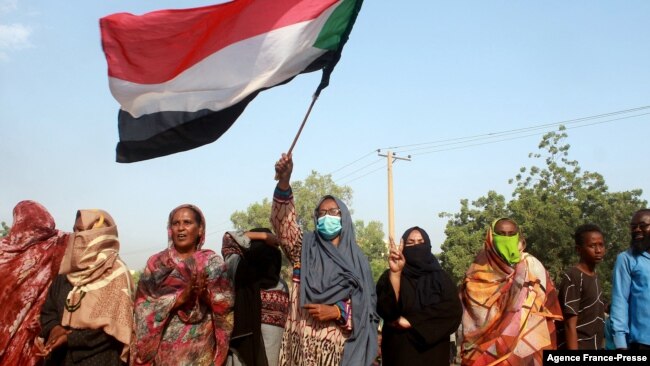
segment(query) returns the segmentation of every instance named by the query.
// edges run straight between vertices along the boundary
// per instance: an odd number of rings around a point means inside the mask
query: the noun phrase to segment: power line
[[[389,149],[397,151],[396,149],[426,145],[450,143],[456,141],[473,141],[479,139],[485,139],[497,137],[501,135],[507,135],[526,132],[534,130],[544,129],[550,127],[560,125],[569,125],[590,120],[603,118],[622,114],[626,114],[643,110],[650,109],[649,105],[640,107],[623,110],[601,114],[562,121],[514,129],[501,131],[469,136],[446,139],[419,143],[387,147],[382,149]]]
[[[347,167],[352,165],[376,152],[376,150],[373,150],[368,153],[353,161],[329,173],[329,175],[332,175],[342,170]]]
[[[495,140],[472,144],[459,146],[450,148],[439,149],[435,150],[416,153],[412,153],[411,155],[423,155],[432,153],[439,152],[462,149],[465,148],[478,146],[495,143],[535,136],[546,133],[548,131],[542,131],[544,132],[539,132],[517,136],[503,139]],[[644,113],[631,116],[627,116],[608,120],[594,122],[578,126],[567,127],[566,130],[593,126],[595,125],[607,123],[620,120],[628,119],[650,114],[650,112],[646,112],[648,113]],[[435,146],[427,148],[428,149],[435,148],[440,146]],[[406,151],[412,151],[411,149]],[[424,148],[420,148],[419,150]]]
[[[360,176],[354,178],[345,182],[340,183],[340,185],[345,185],[357,180],[366,176],[370,174],[378,171],[385,168],[382,166],[380,166],[380,167]],[[380,159],[379,161],[381,161]]]
[[[570,126],[578,123],[646,110],[650,109],[650,105],[640,107],[573,119],[559,122],[549,123],[533,126],[490,133],[419,143],[388,147],[382,149],[402,149],[395,151],[401,153],[425,150],[421,152],[412,153],[411,155],[424,155],[434,153],[467,148],[535,136],[548,132],[548,128],[563,125],[569,125],[566,130],[588,127],[596,125],[648,115],[650,112],[642,113],[583,124],[576,126]],[[384,167],[380,167],[341,183],[340,184],[345,185],[379,171]],[[379,160],[368,164],[336,180],[340,180],[353,175],[379,162]],[[352,162],[343,166],[340,170],[357,162],[371,154],[371,152]],[[439,149],[441,146],[462,145],[446,148]],[[499,139],[496,138],[514,135],[516,136]],[[532,131],[538,131],[543,130],[542,132],[526,133]],[[409,150],[408,147],[418,147]]]
[[[371,166],[375,165],[381,162],[381,160],[376,160],[372,162],[363,166],[363,167],[357,169],[343,176],[337,178],[337,180],[341,180],[345,178],[353,175],[360,171],[370,167]]]
[[[359,179],[377,171],[378,171],[384,167],[382,166],[381,166],[362,175],[351,179],[343,183],[339,183],[342,185],[347,184],[351,182]],[[345,177],[350,176],[359,171],[363,169],[372,165],[376,165],[377,163],[382,162],[383,158],[367,165],[343,177],[339,178],[339,180]],[[400,158],[395,156],[395,158],[402,160],[410,160],[410,154],[408,158]],[[374,150],[381,156],[385,157],[387,156],[379,154],[381,150],[382,149],[376,149],[378,150]]]

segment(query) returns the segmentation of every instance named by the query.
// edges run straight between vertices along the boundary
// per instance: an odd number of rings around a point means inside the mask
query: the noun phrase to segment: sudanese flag
[[[260,91],[288,82],[298,74],[323,69],[323,76],[316,95],[329,83],[329,76],[338,60],[362,4],[362,0],[235,0],[227,3],[199,8],[157,11],[138,16],[126,13],[113,14],[100,19],[102,45],[107,60],[110,90],[121,106],[118,117],[119,139],[116,150],[116,161],[126,163],[150,159],[198,147],[216,140],[229,128]]]

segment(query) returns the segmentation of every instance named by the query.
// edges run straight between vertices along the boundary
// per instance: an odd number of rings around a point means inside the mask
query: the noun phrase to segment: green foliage
[[[295,201],[298,225],[299,224],[303,230],[310,231],[314,230],[314,210],[322,197],[326,195],[331,195],[337,197],[345,203],[352,213],[351,205],[353,193],[349,186],[339,186],[332,179],[331,175],[322,175],[313,170],[304,181],[295,181],[291,184]],[[356,220],[354,224],[358,244],[366,255],[370,263],[374,279],[377,280],[379,276],[387,267],[386,244],[383,240],[384,235],[382,224],[378,221],[370,221],[367,225],[361,220]],[[270,227],[271,205],[270,199],[264,198],[261,203],[257,202],[249,205],[246,211],[236,211],[231,216],[231,220],[236,229],[248,230],[254,227]],[[283,258],[283,278],[288,281],[291,279],[291,269],[287,260]]]
[[[271,201],[265,197],[261,203],[256,202],[248,206],[246,212],[242,211],[237,211],[232,214],[230,218],[235,228],[239,230],[249,230],[253,228],[258,228],[263,227],[270,228],[271,225],[269,219],[271,215]]]
[[[135,285],[137,287],[139,280],[143,272],[143,270],[139,270],[135,271],[131,271],[131,275]]]
[[[297,220],[302,229],[310,231],[314,229],[314,218],[313,220],[314,209],[322,197],[329,194],[342,200],[349,207],[352,200],[352,189],[348,186],[342,186],[336,185],[332,179],[331,175],[321,175],[313,170],[308,177],[303,181],[295,181],[291,184],[296,206]],[[247,230],[257,227],[270,227],[271,203],[268,198],[264,198],[261,203],[256,202],[248,206],[247,211],[236,211],[231,216],[231,220],[236,229]]]
[[[440,215],[450,218],[446,229],[447,239],[442,246],[443,265],[456,280],[460,280],[478,251],[482,248],[484,235],[492,220],[504,216],[510,216],[519,223],[527,240],[527,250],[541,261],[554,279],[558,281],[562,271],[578,262],[572,235],[576,227],[585,223],[594,223],[600,226],[605,234],[608,251],[603,262],[597,269],[604,286],[605,295],[609,296],[611,289],[611,272],[617,254],[629,247],[629,233],[627,225],[633,213],[647,204],[641,197],[641,189],[623,192],[610,192],[602,175],[595,172],[582,171],[578,162],[569,158],[570,145],[564,143],[567,135],[563,126],[558,131],[546,134],[539,145],[540,152],[528,156],[533,159],[543,161],[542,167],[534,165],[529,168],[522,167],[517,175],[510,182],[515,184],[512,200],[506,204],[503,197],[493,192],[471,203],[474,208],[469,207],[467,200],[461,200],[461,213]]]
[[[358,244],[361,248],[364,254],[368,257],[374,281],[376,282],[381,274],[388,268],[387,257],[388,251],[387,244],[384,240],[383,224],[378,221],[370,221],[366,226],[363,220],[355,220],[355,230]]]
[[[4,222],[0,222],[0,238],[2,238],[8,235],[10,230],[10,227],[3,221]]]
[[[482,197],[471,203],[466,199],[461,200],[461,211],[455,214],[441,213],[440,216],[449,218],[445,231],[446,239],[441,246],[442,252],[439,257],[442,266],[454,280],[459,281],[463,278],[465,272],[474,259],[475,255],[482,248],[486,233],[485,229],[497,218],[508,216],[504,197],[493,191],[489,191],[486,197]]]
[[[321,198],[326,195],[331,195],[341,200],[350,208],[353,193],[351,187],[347,186],[339,186],[333,181],[330,174],[322,175],[313,170],[308,177],[303,181],[297,181],[292,183],[292,188],[295,200],[296,210],[298,223],[303,230],[311,231],[314,230],[314,211]]]

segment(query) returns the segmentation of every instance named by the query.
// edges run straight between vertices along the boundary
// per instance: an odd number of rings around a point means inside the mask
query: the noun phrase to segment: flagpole
[[[298,139],[304,127],[313,107],[319,95],[315,94],[314,94],[312,98],[312,100],[308,109],[306,113],[298,131],[292,143],[290,148],[287,153],[287,155],[290,155],[297,142]]]
[[[287,155],[291,155],[292,151],[295,146],[300,135],[304,127],[313,107],[319,95],[319,92],[313,95],[312,100],[306,113],[301,124],[297,133],[287,153]],[[280,180],[276,172],[275,179],[276,180]]]

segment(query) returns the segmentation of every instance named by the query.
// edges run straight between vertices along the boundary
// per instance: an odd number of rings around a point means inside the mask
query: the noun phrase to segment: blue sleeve
[[[292,198],[292,189],[290,186],[288,190],[283,190],[276,186],[275,190],[274,191],[274,198],[277,199],[281,201],[286,201]]]
[[[348,298],[347,300],[343,300],[339,301],[334,304],[339,310],[339,318],[334,321],[341,327],[349,331],[352,329],[351,314],[352,309],[351,306],[351,302]]]
[[[624,252],[618,255],[614,268],[613,275],[612,304],[611,302],[611,314],[613,338],[616,348],[627,348],[627,337],[629,333],[629,299],[631,282],[630,255]]]

